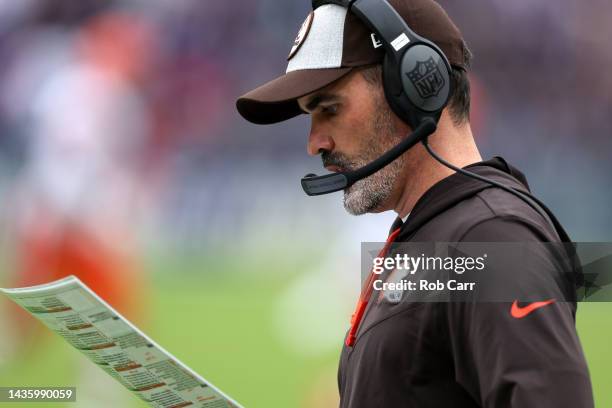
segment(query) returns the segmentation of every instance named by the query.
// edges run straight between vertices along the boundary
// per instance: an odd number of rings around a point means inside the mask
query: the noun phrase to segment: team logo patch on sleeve
[[[312,11],[306,18],[301,27],[298,33],[288,57],[287,60],[290,60],[297,53],[307,37],[313,22],[314,16],[314,11]]]

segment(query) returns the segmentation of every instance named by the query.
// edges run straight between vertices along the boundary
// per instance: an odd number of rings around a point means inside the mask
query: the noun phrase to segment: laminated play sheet
[[[0,290],[53,331],[57,333],[73,346],[106,372],[152,407],[159,408],[199,407],[204,408],[232,408],[241,406],[158,345],[117,312],[74,275],[57,281],[32,287]]]

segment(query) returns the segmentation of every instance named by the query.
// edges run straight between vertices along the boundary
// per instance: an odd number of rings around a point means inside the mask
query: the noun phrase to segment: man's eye
[[[336,114],[338,109],[337,105],[332,105],[328,106],[322,106],[321,108],[321,112],[325,114]]]

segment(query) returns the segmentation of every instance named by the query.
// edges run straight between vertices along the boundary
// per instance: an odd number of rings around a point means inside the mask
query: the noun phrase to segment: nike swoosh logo
[[[517,299],[514,301],[511,308],[511,316],[517,319],[520,319],[525,317],[535,310],[551,304],[555,302],[555,299],[550,299],[550,300],[538,302],[534,302],[524,307],[519,307]]]

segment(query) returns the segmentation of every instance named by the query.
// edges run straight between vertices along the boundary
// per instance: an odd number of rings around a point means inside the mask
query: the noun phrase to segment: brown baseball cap
[[[256,124],[272,124],[292,118],[304,112],[299,107],[297,99],[323,88],[346,75],[355,68],[372,64],[381,63],[384,55],[383,48],[369,29],[353,14],[343,7],[335,4],[326,4],[317,8],[309,14],[300,29],[289,54],[287,70],[285,74],[249,92],[238,99],[236,104],[238,112],[247,120]],[[433,0],[388,0],[413,31],[435,43],[444,52],[452,66],[465,69],[464,61],[467,50],[460,31],[440,5]]]

